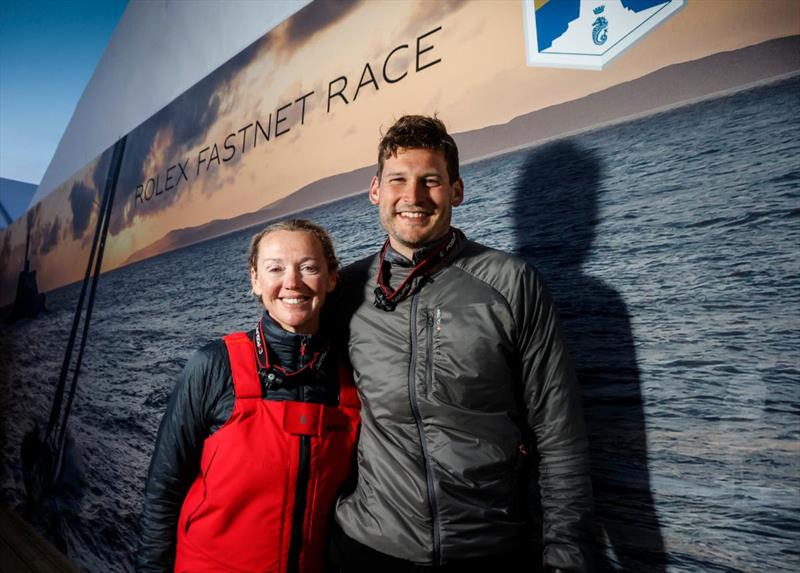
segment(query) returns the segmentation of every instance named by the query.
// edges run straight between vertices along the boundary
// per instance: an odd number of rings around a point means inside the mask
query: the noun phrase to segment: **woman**
[[[225,571],[270,572],[317,572],[323,569],[329,513],[337,492],[349,473],[358,425],[358,404],[349,367],[320,329],[320,313],[328,295],[336,285],[338,264],[330,238],[320,226],[300,219],[276,223],[252,237],[249,262],[252,289],[266,310],[253,332],[231,334],[202,348],[189,360],[172,395],[159,432],[146,487],[141,540],[136,562],[138,571],[212,572]]]

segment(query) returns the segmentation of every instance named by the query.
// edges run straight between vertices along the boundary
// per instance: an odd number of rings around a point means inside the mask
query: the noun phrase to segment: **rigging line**
[[[113,201],[116,189],[127,136],[123,136],[115,145],[111,163],[111,168],[107,191],[108,199],[105,212],[103,214],[103,224],[95,262],[94,274],[91,287],[79,350],[73,374],[72,381],[66,406],[57,441],[55,478],[59,473],[60,461],[62,457],[67,425],[77,386],[77,382],[87,339],[97,286],[100,274],[107,235],[113,207]]]
[[[53,431],[60,416],[66,380],[82,311],[87,287],[91,274],[95,255],[110,192],[109,181],[112,175],[110,172],[107,178],[102,200],[97,219],[96,227],[84,277],[64,357],[45,435],[45,441],[49,442]],[[113,170],[113,161],[109,168]]]

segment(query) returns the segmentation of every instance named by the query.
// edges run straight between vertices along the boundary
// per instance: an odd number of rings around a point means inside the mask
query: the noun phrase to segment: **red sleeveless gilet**
[[[350,472],[359,423],[359,403],[350,369],[340,361],[338,380],[340,391],[339,406],[297,402],[263,400],[258,376],[254,344],[245,333],[235,333],[224,337],[230,360],[236,402],[229,420],[204,442],[199,474],[185,498],[179,517],[175,573],[213,573],[230,572],[265,573],[295,571],[302,573],[322,572],[331,512],[338,490]],[[305,493],[305,509],[295,542],[299,549],[292,552],[296,563],[290,563],[290,548],[296,499]],[[303,435],[306,472],[301,478],[298,474]],[[298,488],[298,478],[307,481],[307,489]]]

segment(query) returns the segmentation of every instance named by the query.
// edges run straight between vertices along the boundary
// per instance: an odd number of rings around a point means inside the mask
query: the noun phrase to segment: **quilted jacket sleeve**
[[[182,503],[198,471],[204,441],[209,432],[207,413],[214,399],[213,388],[218,387],[214,380],[222,376],[218,345],[212,343],[194,354],[186,364],[171,395],[166,412],[161,422],[147,478],[141,524],[141,533],[136,558],[136,570],[141,573],[162,573],[173,571],[176,546],[177,525]]]
[[[556,309],[540,275],[530,266],[524,265],[518,285],[517,323],[520,334],[519,340],[527,419],[533,437],[534,463],[538,458],[538,481],[541,503],[545,571],[591,571],[591,530],[592,498],[587,438],[581,407],[580,391],[559,324]]]

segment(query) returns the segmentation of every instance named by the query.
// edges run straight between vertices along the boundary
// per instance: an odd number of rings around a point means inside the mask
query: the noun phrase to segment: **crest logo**
[[[529,66],[538,66],[576,68],[599,70],[615,57],[642,38],[684,6],[687,0],[523,0],[524,9],[527,62]]]

